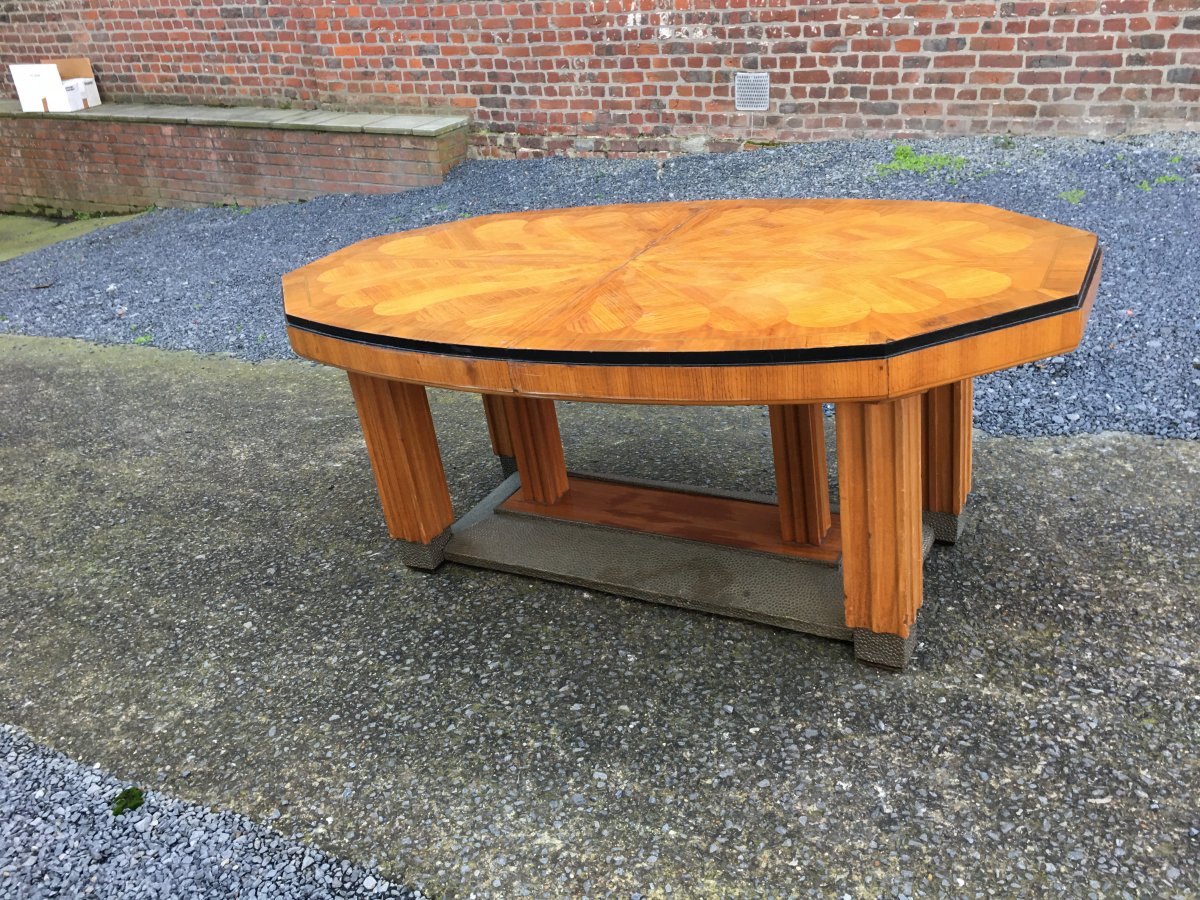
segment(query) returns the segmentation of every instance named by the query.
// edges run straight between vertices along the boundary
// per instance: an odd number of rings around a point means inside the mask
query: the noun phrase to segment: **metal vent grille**
[[[750,72],[736,72],[735,77],[735,101],[736,109],[740,111],[766,111],[769,107],[769,92],[770,82],[768,73]]]

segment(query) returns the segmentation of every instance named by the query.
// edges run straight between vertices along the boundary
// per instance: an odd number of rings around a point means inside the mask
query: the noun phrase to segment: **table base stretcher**
[[[823,422],[820,403],[769,406],[778,498],[698,491],[686,486],[567,473],[552,400],[485,394],[484,403],[493,449],[507,478],[483,502],[455,523],[424,387],[350,372],[350,378],[389,530],[401,543],[403,563],[413,568],[434,569],[444,560],[562,582],[624,596],[755,621],[853,643],[858,660],[903,669],[914,647],[916,614],[922,599],[922,562],[934,540],[953,542],[961,535],[970,483],[972,390],[970,379],[895,401],[836,404],[841,509],[834,509],[828,498]]]

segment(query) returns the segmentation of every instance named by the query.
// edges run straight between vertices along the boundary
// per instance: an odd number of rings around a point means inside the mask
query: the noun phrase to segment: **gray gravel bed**
[[[110,807],[114,798],[129,785],[95,768],[88,768],[31,741],[21,730],[0,724],[0,896],[11,898],[89,896],[174,900],[178,898],[238,897],[247,900],[286,898],[391,898],[395,900],[421,900],[422,894],[389,883],[378,872],[287,839],[239,814],[208,809],[147,790],[143,806],[116,817]]]
[[[290,357],[282,322],[280,275],[362,238],[485,213],[589,204],[729,197],[881,197],[982,202],[1092,230],[1100,235],[1107,254],[1102,288],[1082,347],[1075,353],[978,379],[978,426],[993,434],[1048,435],[1120,430],[1141,434],[1193,438],[1200,437],[1200,269],[1195,262],[1200,201],[1200,135],[1169,134],[1110,141],[978,137],[909,143],[918,151],[963,158],[962,168],[929,176],[906,173],[877,176],[875,165],[891,160],[896,142],[873,140],[817,143],[745,153],[683,157],[663,162],[586,160],[471,161],[455,169],[440,187],[382,196],[326,196],[310,202],[253,209],[163,210],[0,265],[0,331],[152,344],[163,348],[226,352],[248,360]],[[1059,195],[1081,190],[1073,203]]]

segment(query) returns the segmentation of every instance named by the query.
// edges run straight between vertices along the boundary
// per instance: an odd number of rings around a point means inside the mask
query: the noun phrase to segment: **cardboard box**
[[[40,64],[14,64],[9,67],[23,112],[68,112],[97,106],[101,104],[90,63],[85,57],[59,60],[45,61]]]

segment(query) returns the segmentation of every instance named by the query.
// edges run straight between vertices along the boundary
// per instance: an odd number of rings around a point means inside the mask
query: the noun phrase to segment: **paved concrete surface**
[[[26,215],[0,214],[0,261],[9,260],[28,252],[82,235],[101,227],[131,219],[136,215],[105,216],[71,220],[62,220]]]
[[[921,638],[911,670],[901,676],[855,665],[848,645],[449,564],[431,576],[403,570],[385,533],[348,390],[340,373],[297,362],[260,363],[42,338],[0,337],[0,717],[77,759],[158,789],[244,813],[444,896],[630,895],[663,896],[978,894],[1193,896],[1200,891],[1198,624],[1197,444],[1109,434],[1069,438],[979,440],[975,523],[955,549],[936,548],[929,562]],[[772,488],[766,420],[760,409],[689,410],[565,405],[561,413],[570,465],[756,491]],[[476,397],[433,393],[456,508],[465,510],[499,480]]]

